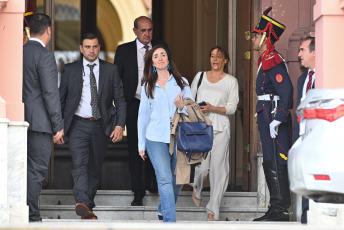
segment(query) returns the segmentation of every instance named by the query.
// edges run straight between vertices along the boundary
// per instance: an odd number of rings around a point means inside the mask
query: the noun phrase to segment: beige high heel
[[[193,201],[196,206],[196,207],[200,207],[202,200],[202,199],[197,198],[195,192],[193,191],[192,197]]]
[[[216,219],[215,219],[213,214],[209,213],[208,216],[207,220],[210,221],[216,221]]]

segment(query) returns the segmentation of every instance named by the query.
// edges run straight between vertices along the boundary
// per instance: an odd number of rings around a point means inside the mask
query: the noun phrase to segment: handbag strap
[[[195,98],[196,103],[197,101],[197,96],[198,90],[202,82],[204,72],[202,72],[200,76],[199,80],[197,84],[197,90]]]
[[[198,122],[200,122],[201,121],[196,112],[194,108],[191,106],[192,109],[196,117]],[[182,114],[181,115],[182,122],[185,122],[183,116],[184,116],[186,115]]]
[[[189,153],[189,159],[188,161],[190,164],[191,160],[197,161],[201,159],[203,156],[204,160],[206,159],[209,152],[203,152],[201,156],[198,158],[192,158],[192,153]]]

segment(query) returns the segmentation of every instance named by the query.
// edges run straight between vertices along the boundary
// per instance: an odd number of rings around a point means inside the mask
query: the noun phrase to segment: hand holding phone
[[[199,103],[198,102],[199,106],[206,106],[207,105],[206,102],[203,101]]]

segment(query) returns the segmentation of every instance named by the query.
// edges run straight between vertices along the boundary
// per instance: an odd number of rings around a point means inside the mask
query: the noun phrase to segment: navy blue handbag
[[[213,141],[213,125],[207,125],[204,121],[200,121],[200,120],[195,111],[194,108],[192,108],[199,122],[185,122],[182,114],[181,117],[183,121],[178,123],[178,132],[177,149],[182,152],[183,152],[189,156],[189,163],[191,159],[198,160],[193,158],[192,159],[192,154],[197,153],[205,153],[201,156],[205,159],[208,153],[212,149]]]

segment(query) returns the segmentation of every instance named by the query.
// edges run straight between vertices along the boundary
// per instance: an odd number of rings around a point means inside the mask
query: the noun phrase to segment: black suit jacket
[[[25,119],[30,125],[29,130],[48,133],[52,134],[63,129],[63,124],[59,100],[58,81],[57,68],[55,59],[53,54],[39,43],[36,41],[28,41],[23,48],[23,90],[22,99],[25,106]]]
[[[302,98],[302,93],[304,84],[308,74],[308,71],[307,71],[301,75],[298,80],[297,85],[297,104],[296,109],[299,106],[301,98]],[[299,124],[298,122],[296,112],[295,114],[294,122],[293,139],[293,143],[297,142],[296,141],[299,137]]]
[[[103,129],[106,135],[110,136],[115,126],[120,126],[124,128],[126,113],[126,103],[124,97],[123,91],[118,73],[117,66],[99,59],[100,66],[99,67],[99,86],[98,93],[100,106],[101,120]],[[83,83],[83,59],[66,65],[62,78],[60,86],[60,98],[62,113],[64,119],[65,131],[65,136],[68,136],[70,128],[75,112],[78,107],[81,98]],[[112,105],[114,101],[115,106]]]
[[[119,45],[116,51],[114,63],[118,66],[119,75],[122,80],[124,91],[125,97],[127,104],[131,103],[135,97],[136,92],[138,83],[138,68],[137,55],[136,38],[134,41],[126,43]],[[153,47],[158,44],[162,43],[167,47],[166,43],[160,41],[152,40],[151,42]]]

